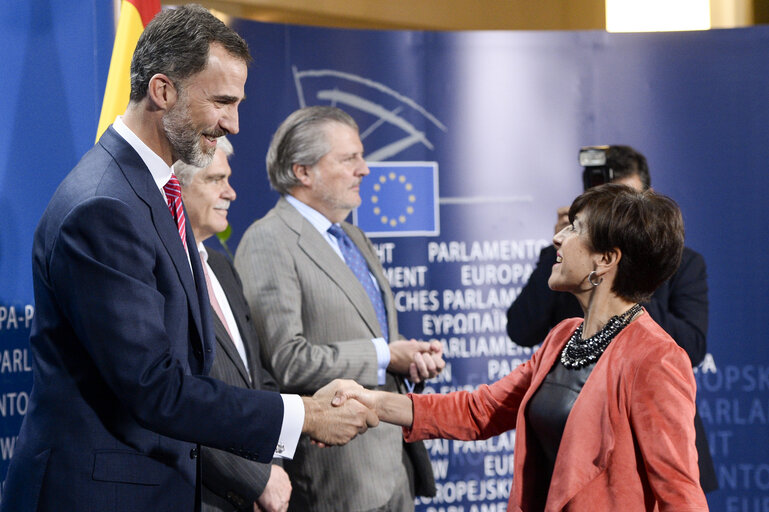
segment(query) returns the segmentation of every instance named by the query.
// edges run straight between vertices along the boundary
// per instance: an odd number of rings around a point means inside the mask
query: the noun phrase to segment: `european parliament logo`
[[[353,222],[370,237],[428,236],[439,235],[438,166],[436,162],[367,162],[371,173],[363,179],[360,187],[361,205],[353,212]]]

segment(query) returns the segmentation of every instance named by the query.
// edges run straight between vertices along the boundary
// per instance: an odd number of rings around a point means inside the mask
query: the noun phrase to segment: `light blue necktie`
[[[386,313],[381,295],[371,278],[368,266],[363,256],[357,247],[340,226],[336,224],[332,224],[327,231],[336,238],[345,261],[362,285],[369,297],[374,308],[384,338],[387,342],[389,337]]]

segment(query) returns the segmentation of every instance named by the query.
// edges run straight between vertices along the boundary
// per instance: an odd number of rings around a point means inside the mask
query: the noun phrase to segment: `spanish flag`
[[[122,0],[120,13],[105,91],[96,137],[96,141],[117,116],[123,114],[129,102],[130,90],[130,67],[132,56],[139,38],[144,28],[149,22],[160,10],[160,0]]]

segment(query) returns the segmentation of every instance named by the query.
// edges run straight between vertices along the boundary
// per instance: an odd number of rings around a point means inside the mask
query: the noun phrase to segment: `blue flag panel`
[[[354,222],[371,237],[397,236],[434,236],[440,234],[438,202],[438,166],[436,162],[369,162],[368,166],[371,172],[363,181],[360,188],[361,206],[354,211]]]

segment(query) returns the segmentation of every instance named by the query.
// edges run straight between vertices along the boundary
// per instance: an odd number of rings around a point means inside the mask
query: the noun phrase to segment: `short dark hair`
[[[142,32],[133,55],[131,66],[131,101],[141,101],[146,95],[151,77],[158,73],[166,74],[176,87],[181,88],[185,79],[205,69],[207,64],[210,46],[214,43],[220,44],[228,53],[248,64],[252,61],[246,42],[235,32],[201,6],[196,4],[190,4],[176,8],[163,10],[154,17]]]
[[[618,180],[634,175],[638,175],[645,189],[651,188],[651,181],[648,164],[645,156],[630,146],[624,145],[610,145],[606,153],[606,165],[613,170],[613,180]]]
[[[339,108],[327,106],[310,106],[295,111],[284,120],[273,135],[266,157],[266,164],[269,181],[272,188],[282,194],[288,194],[291,189],[300,183],[293,171],[293,164],[313,166],[331,150],[326,134],[326,126],[332,123],[338,123],[348,126],[358,132],[358,126],[351,116]]]
[[[649,189],[639,192],[625,185],[605,184],[589,189],[575,199],[568,212],[571,223],[577,214],[583,211],[586,221],[588,237],[593,250],[602,253],[618,248],[622,253],[612,291],[622,298],[635,302],[647,301],[654,291],[675,272],[679,265],[684,245],[684,227],[681,212],[676,202],[666,196],[656,193]]]

